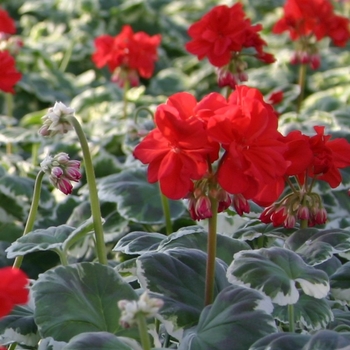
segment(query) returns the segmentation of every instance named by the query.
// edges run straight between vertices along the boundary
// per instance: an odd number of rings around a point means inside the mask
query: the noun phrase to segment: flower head
[[[14,20],[12,19],[6,11],[0,8],[0,33],[11,34],[15,34],[16,31],[15,24]]]
[[[215,7],[189,28],[188,33],[192,40],[186,44],[186,49],[191,53],[197,56],[200,60],[207,57],[211,64],[217,67],[221,67],[229,64],[234,54],[240,52],[245,48],[254,48],[256,52],[255,56],[266,63],[270,63],[274,61],[273,56],[265,53],[262,49],[266,44],[257,33],[263,28],[259,25],[252,26],[250,20],[246,16],[240,3],[238,3],[230,7],[226,5],[220,5]]]
[[[121,88],[127,80],[132,87],[138,85],[139,80],[138,76],[145,78],[150,78],[153,73],[154,67],[154,63],[158,58],[157,49],[161,40],[161,35],[150,36],[144,32],[138,32],[134,33],[132,29],[129,25],[124,25],[120,34],[114,37],[107,35],[103,35],[95,39],[96,50],[91,58],[98,68],[100,68],[106,65],[113,74],[113,79]]]
[[[0,268],[0,318],[10,313],[13,307],[18,304],[24,304],[28,302],[29,296],[29,291],[27,287],[29,282],[29,281],[25,273],[21,270],[10,267]]]
[[[242,194],[245,199],[251,199],[258,195],[265,185],[274,184],[284,175],[287,165],[283,155],[286,147],[280,140],[281,135],[277,130],[277,119],[272,106],[264,102],[262,94],[258,90],[244,86],[238,86],[236,91],[231,94],[227,106],[216,110],[214,114],[208,121],[208,134],[214,140],[220,143],[226,152],[221,160],[217,173],[217,179],[220,186],[230,194]]]
[[[155,115],[155,120],[157,128],[151,131],[134,150],[134,156],[145,164],[149,164],[148,171],[148,179],[151,183],[159,181],[162,192],[170,199],[180,199],[185,197],[193,188],[193,180],[199,180],[205,175],[208,169],[208,160],[213,161],[218,157],[219,145],[215,142],[211,142],[208,138],[206,130],[206,123],[195,116],[196,112],[197,102],[193,95],[186,93],[177,93],[170,97],[166,103],[158,106]]]
[[[80,172],[80,162],[76,160],[70,160],[69,156],[65,153],[58,153],[55,157],[47,156],[40,164],[43,171],[49,175],[49,179],[53,186],[57,188],[66,195],[72,193],[73,187],[70,181],[78,182],[82,176]]]
[[[273,32],[277,34],[288,31],[291,39],[297,42],[297,49],[291,60],[291,64],[309,64],[312,69],[317,69],[320,65],[320,59],[316,43],[325,37],[329,37],[336,46],[344,47],[350,38],[350,19],[335,14],[330,0],[287,0],[284,6],[284,16],[273,26]]]
[[[15,60],[10,54],[8,51],[0,51],[0,90],[10,93],[14,93],[14,85],[20,80],[22,75],[16,70],[15,65]],[[1,19],[0,22],[1,24]]]
[[[66,133],[74,128],[67,119],[67,117],[74,115],[75,111],[73,108],[68,107],[61,102],[56,102],[53,108],[49,108],[48,113],[42,117],[43,125],[38,132],[43,136],[53,136],[59,133],[61,134]]]
[[[153,317],[157,314],[159,310],[164,304],[163,300],[156,298],[150,298],[148,292],[146,291],[140,296],[139,300],[121,300],[118,302],[118,306],[122,312],[120,320],[120,324],[125,328],[128,328],[136,324],[137,324],[137,315],[141,314],[145,317],[150,318],[148,317]]]

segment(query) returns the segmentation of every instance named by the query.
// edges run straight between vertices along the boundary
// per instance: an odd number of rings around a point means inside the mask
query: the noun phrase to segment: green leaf
[[[165,237],[163,234],[138,231],[134,232],[131,232],[119,240],[117,244],[112,250],[118,252],[122,252],[125,254],[135,255],[138,254],[140,255],[148,251],[153,251],[157,249],[159,245],[159,243],[163,241]]]
[[[39,345],[38,350],[62,350],[67,343],[65,342],[60,342],[55,340],[51,337],[47,338],[45,338],[40,340],[40,344]]]
[[[332,311],[334,315],[334,319],[328,326],[329,329],[337,331],[339,329],[345,329],[350,330],[350,314],[347,308],[343,310],[341,309],[333,309]]]
[[[198,322],[199,315],[204,306],[205,275],[206,269],[207,254],[199,250],[181,248],[183,249],[170,249],[163,252],[155,252],[145,253],[136,260],[137,268],[136,274],[142,287],[149,290],[154,293],[160,298],[164,300],[164,305],[159,312],[169,333],[180,340],[182,333],[182,328],[192,326]],[[224,263],[217,259],[214,292],[215,296],[228,285],[225,273]]]
[[[338,333],[333,331],[327,330],[322,330],[312,336],[310,340],[304,345],[305,349],[310,350],[344,350],[350,347],[350,332],[346,333]]]
[[[327,330],[322,330],[311,336],[303,334],[296,334],[280,333],[267,336],[259,340],[250,347],[249,350],[293,350],[297,349],[308,350],[344,350],[348,348],[350,344],[350,333],[339,333]]]
[[[37,326],[34,321],[34,310],[32,307],[32,303],[28,303],[28,304],[15,307],[10,314],[0,319],[0,336],[2,343],[10,342],[9,343],[15,342],[21,345],[32,347],[36,346],[40,338],[38,331]]]
[[[334,299],[342,301],[348,304],[349,306],[350,302],[350,262],[348,262],[343,265],[330,277],[331,293],[334,298]]]
[[[35,320],[43,337],[51,337],[59,341],[68,341],[74,336],[84,332],[95,332],[104,331],[116,334],[130,334],[130,331],[123,330],[119,324],[119,320],[121,312],[116,304],[122,299],[136,300],[137,296],[131,287],[110,267],[94,263],[81,263],[69,266],[61,266],[41,274],[33,287],[36,307]]]
[[[233,238],[246,241],[251,241],[263,235],[270,237],[279,237],[284,238],[290,232],[293,230],[288,230],[284,228],[277,228],[270,224],[266,225],[257,219],[253,219],[246,224],[242,227],[235,231],[232,236]]]
[[[273,306],[271,302],[256,291],[237,286],[229,286],[220,292],[217,296],[213,304],[206,307],[202,312],[197,326],[189,329],[185,331],[184,336],[180,344],[179,350],[211,350],[215,349],[226,350],[230,350],[234,348],[236,350],[246,350],[254,342],[264,336],[271,333],[277,332],[274,320],[270,314],[272,312]]]
[[[47,229],[40,229],[32,231],[25,235],[21,237],[7,248],[6,252],[9,259],[13,258],[17,256],[23,256],[31,252],[52,250],[61,249],[64,242],[70,235],[74,231],[73,227],[66,225],[62,225],[57,227],[50,227]]]
[[[300,323],[304,327],[309,330],[318,330],[322,328],[326,328],[329,323],[333,320],[333,314],[331,309],[329,305],[325,299],[316,299],[307,295],[302,294],[296,304],[294,304],[294,315],[295,321]],[[286,306],[275,305],[273,313],[274,317],[278,319],[281,323],[289,323],[288,314],[288,307]]]
[[[296,284],[300,285],[305,294],[318,298],[323,298],[328,294],[329,288],[328,277],[326,273],[309,266],[295,253],[283,248],[274,247],[272,248],[265,248],[253,251],[242,251],[234,255],[234,260],[228,269],[227,274],[229,282],[244,285],[258,290],[271,298],[273,302],[279,305],[295,304],[299,298],[299,293]]]
[[[143,224],[161,224],[165,222],[161,202],[160,191],[159,193],[158,184],[150,184],[147,180],[145,168],[138,168],[136,169],[125,170],[118,174],[108,176],[102,179],[98,185],[100,199],[105,201],[116,202],[118,211],[125,219]],[[185,207],[181,201],[169,201],[171,217],[173,220],[181,216],[185,211]]]
[[[189,248],[202,250],[203,252],[207,252],[207,241],[208,233],[203,227],[199,226],[192,226],[188,227],[182,228],[176,232],[170,235],[161,242],[158,249],[163,250],[175,248]],[[228,264],[232,263],[233,255],[242,250],[251,250],[250,246],[243,241],[237,240],[221,234],[217,234],[217,249],[216,256]]]
[[[303,346],[307,343],[311,336],[305,334],[285,333],[276,333],[274,334],[268,335],[259,340],[252,345],[248,350],[289,350],[304,349],[306,350]]]
[[[335,254],[345,255],[350,249],[350,235],[348,231],[339,229],[318,230],[313,228],[309,228],[307,229],[301,229],[297,231],[288,238],[285,243],[285,247],[292,250],[301,256],[305,262],[311,265],[317,265],[331,258]]]
[[[89,332],[87,333],[82,333],[72,338],[66,346],[61,350],[97,350],[95,349],[104,350],[131,350],[132,348],[128,346],[120,340],[119,340],[117,336],[107,332]]]

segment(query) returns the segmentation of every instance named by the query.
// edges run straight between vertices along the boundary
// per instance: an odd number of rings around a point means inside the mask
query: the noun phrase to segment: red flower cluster
[[[188,33],[193,40],[186,44],[186,49],[191,53],[197,56],[200,60],[207,57],[211,64],[217,67],[221,67],[228,64],[231,60],[233,54],[241,52],[245,48],[254,48],[256,52],[255,56],[260,60],[267,63],[274,63],[274,56],[263,51],[266,42],[262,40],[258,32],[262,29],[261,25],[252,26],[250,20],[246,18],[241,2],[229,7],[225,5],[216,6],[212,10],[202,17],[202,19],[195,23],[189,28]]]
[[[296,40],[313,34],[318,42],[325,37],[330,37],[336,46],[345,46],[350,37],[350,33],[349,26],[350,22],[347,18],[335,14],[331,2],[327,0],[310,0],[306,1],[300,0],[287,0],[284,7],[284,17],[277,22],[273,29],[273,33],[281,33],[288,30],[292,40]]]
[[[11,267],[0,268],[0,318],[9,314],[15,305],[20,304],[24,304],[28,302],[29,295],[29,291],[27,287],[28,283],[28,279],[24,272],[18,269],[15,269]]]
[[[10,17],[6,11],[0,8],[0,33],[11,34],[15,34],[16,31],[15,24],[14,20]]]
[[[16,70],[15,65],[15,60],[10,54],[10,48],[14,48],[18,46],[15,42],[10,45],[7,45],[10,36],[16,32],[15,25],[14,21],[8,14],[5,10],[0,9],[0,41],[6,42],[6,45],[1,47],[0,52],[0,90],[10,93],[14,93],[14,86],[21,78],[21,74]],[[2,49],[6,49],[3,52]]]
[[[312,192],[312,185],[315,180],[322,180],[328,182],[333,189],[340,184],[342,179],[339,169],[350,166],[350,145],[346,140],[342,138],[331,140],[331,136],[324,134],[324,127],[320,126],[315,126],[316,135],[312,136],[303,135],[300,131],[293,131],[284,137],[284,141],[287,146],[287,151],[283,154],[289,164],[285,174],[286,178],[292,176],[296,178],[299,191],[294,188],[293,193],[290,193],[279,202],[267,207],[263,212],[260,218],[263,222],[268,223],[272,222],[276,226],[294,227],[296,220],[307,220],[309,226],[313,226],[317,224],[324,224],[327,219],[327,213],[323,207],[321,197],[317,194]]]
[[[250,211],[246,200],[258,198],[270,204],[277,199],[283,189],[276,190],[275,182],[284,175],[288,164],[283,155],[287,148],[282,140],[282,136],[277,130],[277,119],[272,106],[264,102],[263,97],[258,90],[244,86],[238,86],[236,91],[232,93],[228,100],[218,93],[211,93],[198,102],[190,93],[178,93],[170,97],[168,101],[157,108],[155,118],[157,128],[150,132],[134,150],[134,156],[145,164],[149,164],[148,173],[148,181],[153,182],[159,181],[162,192],[171,199],[189,198],[192,217],[196,219],[202,219],[211,215],[209,196],[217,198],[219,205],[219,212],[225,210],[231,204],[241,213]],[[225,151],[214,174],[211,164],[218,159],[220,146]],[[273,194],[268,190],[271,186],[274,190]]]
[[[0,51],[0,90],[1,90],[5,92],[14,93],[14,86],[21,78],[21,73],[20,73],[16,70],[15,63],[15,59],[7,52],[9,51]]]
[[[158,59],[157,50],[161,40],[161,35],[150,36],[144,32],[140,32],[134,33],[132,29],[129,25],[124,25],[120,34],[114,37],[107,35],[103,35],[95,39],[96,50],[92,57],[93,61],[99,69],[107,64],[109,69],[114,75],[114,80],[122,87],[127,79],[132,87],[139,85],[139,76],[146,78],[150,78],[154,69],[154,62]]]
[[[134,150],[134,156],[145,164],[149,164],[148,171],[148,180],[152,183],[159,181],[161,190],[168,198],[175,199],[188,198],[191,217],[198,220],[211,217],[212,213],[211,208],[213,197],[218,201],[218,212],[225,211],[231,204],[239,215],[249,212],[248,199],[267,207],[260,217],[263,222],[293,227],[297,220],[308,220],[310,226],[324,223],[327,218],[320,196],[310,191],[315,180],[325,180],[334,188],[340,184],[341,176],[339,169],[350,166],[350,144],[344,139],[330,140],[330,136],[324,134],[324,127],[315,126],[316,136],[307,136],[298,131],[294,131],[283,137],[278,131],[276,112],[271,105],[265,102],[261,93],[256,89],[238,85],[236,90],[226,99],[218,93],[211,93],[198,102],[191,94],[183,92],[172,95],[166,103],[158,106],[155,115],[156,128],[148,134]],[[285,188],[285,181],[290,177],[294,177],[300,189],[292,188],[293,192],[280,201],[274,204]]]
[[[320,65],[320,58],[317,52],[316,42],[326,37],[330,37],[333,41],[334,45],[344,47],[350,38],[350,21],[348,18],[341,16],[335,14],[330,0],[287,0],[284,7],[284,16],[277,22],[273,28],[273,32],[277,34],[288,31],[292,40],[299,42],[299,46],[291,59],[291,64],[310,64],[311,69],[317,69]]]

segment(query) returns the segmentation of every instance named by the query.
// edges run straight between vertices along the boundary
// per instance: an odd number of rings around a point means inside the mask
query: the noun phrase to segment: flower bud
[[[48,113],[42,118],[43,124],[41,128],[39,129],[38,133],[43,136],[53,136],[59,133],[63,134],[68,132],[68,131],[74,129],[70,123],[67,119],[67,117],[74,115],[74,109],[66,106],[61,102],[56,102],[53,108],[49,108]]]
[[[58,189],[66,195],[72,193],[73,187],[70,181],[78,182],[82,176],[79,170],[80,166],[80,162],[75,160],[69,160],[69,156],[65,153],[60,153],[54,157],[49,156],[44,159],[40,164],[43,171],[49,175],[49,179],[53,186]]]

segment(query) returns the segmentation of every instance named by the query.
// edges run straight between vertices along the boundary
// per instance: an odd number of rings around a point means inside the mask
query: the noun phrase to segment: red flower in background
[[[277,22],[273,28],[273,32],[278,34],[283,32],[288,31],[292,40],[299,40],[301,37],[314,36],[318,42],[325,37],[330,37],[336,46],[345,46],[350,37],[350,32],[349,27],[350,21],[346,18],[335,14],[331,3],[327,0],[310,0],[306,1],[302,0],[287,0],[284,7],[284,16]]]
[[[325,127],[321,126],[315,126],[316,135],[309,138],[309,146],[313,155],[312,160],[308,168],[308,175],[311,177],[316,177],[317,179],[327,181],[332,188],[337,187],[341,182],[342,178],[339,169],[341,169],[350,166],[350,144],[345,138],[339,138],[331,140],[331,135],[325,135],[324,132]],[[299,181],[303,182],[303,176],[299,176]]]
[[[250,20],[246,18],[243,9],[242,4],[238,3],[230,7],[225,5],[215,6],[212,10],[202,17],[203,18],[189,27],[188,33],[193,40],[186,44],[186,49],[191,53],[197,56],[200,60],[207,57],[211,64],[217,67],[221,67],[229,64],[234,53],[239,53],[245,48],[251,47],[255,48],[257,58],[267,63],[274,63],[274,57],[264,52],[263,48],[266,44],[257,33],[262,29],[261,25],[252,26]]]
[[[184,198],[193,187],[193,180],[200,180],[208,170],[208,161],[213,162],[218,156],[219,145],[209,141],[207,136],[204,122],[194,116],[194,110],[197,104],[196,100],[191,94],[183,92],[175,94],[168,99],[167,103],[158,106],[155,115],[155,121],[157,128],[151,131],[134,150],[134,156],[145,164],[149,164],[148,171],[148,181],[152,183],[159,181],[162,193],[171,199],[179,199]]]
[[[5,316],[10,313],[14,306],[18,304],[24,304],[28,302],[29,295],[29,291],[27,287],[28,283],[28,279],[24,272],[21,271],[21,270],[10,267],[0,268],[0,317]]]
[[[15,59],[6,51],[0,51],[0,90],[4,91],[5,92],[13,93],[15,92],[13,87],[21,78],[21,73],[18,72],[15,67]]]
[[[92,57],[93,61],[99,69],[107,64],[110,71],[115,74],[114,80],[118,82],[122,87],[126,79],[130,80],[132,86],[138,85],[138,76],[145,78],[150,78],[154,70],[154,63],[158,58],[157,49],[161,40],[161,35],[150,36],[144,32],[140,32],[134,33],[132,29],[129,25],[124,25],[120,34],[114,37],[107,35],[103,35],[95,39],[96,50]]]
[[[4,10],[0,8],[0,33],[11,34],[15,34],[16,31],[15,24],[14,20],[8,15],[7,11]]]

